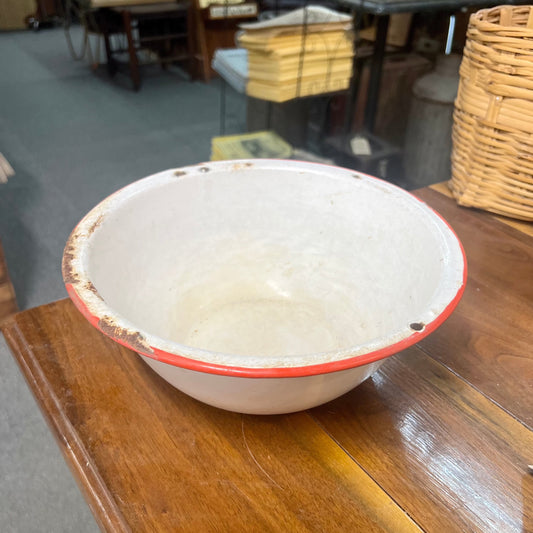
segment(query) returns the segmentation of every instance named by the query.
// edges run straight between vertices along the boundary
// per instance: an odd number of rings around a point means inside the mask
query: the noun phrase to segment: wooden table
[[[527,467],[533,462],[532,403],[533,363],[533,238],[485,213],[459,208],[452,200],[434,190],[424,189],[418,195],[440,211],[450,222],[464,243],[469,263],[469,280],[463,300],[445,324],[421,343],[391,358],[374,376],[345,396],[313,410],[282,416],[252,416],[226,412],[201,404],[172,388],[149,369],[136,355],[105,337],[87,323],[67,299],[14,315],[4,327],[4,333],[101,528],[108,531],[283,531],[340,531],[533,532],[533,478]]]
[[[206,59],[195,52],[195,13],[191,2],[184,0],[180,2],[172,1],[146,2],[136,0],[134,5],[127,1],[122,2],[103,0],[97,3],[93,0],[92,7],[107,7],[99,11],[98,26],[104,38],[108,72],[112,76],[118,71],[118,63],[114,55],[127,52],[129,60],[128,64],[134,90],[139,90],[141,85],[139,50],[149,50],[153,52],[162,66],[177,62],[187,62],[190,73],[193,77],[197,61],[201,64],[204,71],[204,80],[207,79],[208,66],[204,65]],[[111,36],[116,33],[123,33],[126,38],[127,47],[115,50],[111,43]],[[144,34],[147,23],[150,27],[148,34]],[[179,51],[174,49],[177,45],[181,45]]]

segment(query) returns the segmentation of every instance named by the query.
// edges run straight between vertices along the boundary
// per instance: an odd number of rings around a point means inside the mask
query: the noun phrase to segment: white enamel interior
[[[383,348],[412,334],[411,322],[431,323],[454,298],[463,282],[463,257],[460,245],[446,224],[429,207],[392,185],[346,170],[300,162],[258,160],[247,163],[220,162],[164,172],[134,183],[97,206],[78,226],[77,232],[86,236],[79,257],[72,262],[84,278],[92,281],[104,303],[85,293],[94,313],[113,315],[119,323],[139,330],[150,345],[199,360],[239,367],[289,367],[324,363]],[[87,229],[98,220],[94,233]]]

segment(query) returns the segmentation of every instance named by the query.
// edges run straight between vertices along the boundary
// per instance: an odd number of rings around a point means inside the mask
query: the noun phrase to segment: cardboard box
[[[13,30],[28,29],[26,18],[35,14],[37,10],[36,0],[0,0],[0,30]]]

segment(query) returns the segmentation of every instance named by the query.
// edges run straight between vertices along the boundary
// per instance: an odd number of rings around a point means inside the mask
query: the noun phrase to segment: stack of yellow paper
[[[211,161],[222,160],[265,158],[273,158],[284,159],[289,158],[292,154],[292,147],[274,132],[270,131],[261,131],[239,135],[215,137],[212,140]]]
[[[265,22],[241,24],[245,32],[239,37],[240,45],[248,50],[248,81],[246,91],[249,96],[276,102],[283,102],[294,98],[347,89],[352,75],[353,51],[353,38],[351,17],[322,7],[310,6]]]

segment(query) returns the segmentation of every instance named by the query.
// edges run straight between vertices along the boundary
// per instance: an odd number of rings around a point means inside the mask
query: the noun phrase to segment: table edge
[[[31,356],[31,351],[22,338],[17,323],[17,314],[2,323],[0,329],[38,405],[40,410],[50,429],[78,486],[83,494],[101,531],[126,532],[132,532],[100,475],[97,468],[74,427],[60,408],[58,399],[40,366]]]

